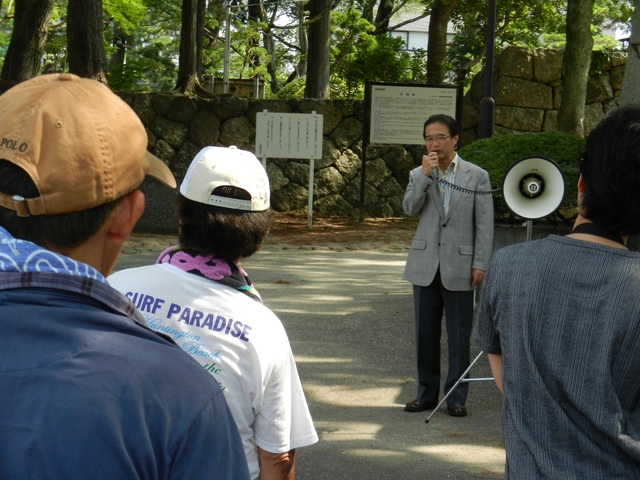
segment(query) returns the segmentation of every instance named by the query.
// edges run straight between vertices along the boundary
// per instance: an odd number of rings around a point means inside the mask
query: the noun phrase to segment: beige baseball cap
[[[7,160],[23,169],[31,177],[41,196],[34,198],[24,198],[18,194],[0,193],[0,206],[17,212],[19,216],[60,214],[85,210],[117,199],[138,188],[146,176],[154,178],[170,188],[176,188],[176,182],[169,168],[159,159],[147,152],[148,138],[144,127],[137,115],[125,102],[101,82],[64,73],[43,75],[20,83],[0,96],[0,160]]]
[[[234,147],[219,147],[209,146],[202,149],[193,160],[180,187],[180,193],[185,197],[196,202],[232,209],[250,211],[263,211],[268,209],[270,205],[270,188],[267,174],[263,166],[253,153]],[[231,186],[243,189],[250,194],[251,200],[244,200],[225,197],[211,194],[219,186]]]

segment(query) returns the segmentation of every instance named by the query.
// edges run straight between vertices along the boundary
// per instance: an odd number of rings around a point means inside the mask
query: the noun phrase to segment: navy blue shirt
[[[207,372],[170,340],[149,329],[126,298],[110,287],[98,274],[38,271],[37,261],[25,267],[2,242],[0,249],[0,431],[0,478],[21,480],[50,478],[79,479],[249,479],[246,460],[237,429],[220,388]]]

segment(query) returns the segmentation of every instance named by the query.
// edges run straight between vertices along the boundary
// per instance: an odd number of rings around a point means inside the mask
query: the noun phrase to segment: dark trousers
[[[418,387],[416,399],[421,403],[437,403],[439,398],[441,361],[441,330],[443,311],[445,316],[448,342],[448,351],[449,367],[444,386],[445,395],[470,365],[470,339],[472,327],[474,291],[451,291],[443,288],[438,270],[433,283],[427,287],[413,285],[415,311]],[[447,403],[464,405],[467,397],[468,383],[459,384],[447,399]]]

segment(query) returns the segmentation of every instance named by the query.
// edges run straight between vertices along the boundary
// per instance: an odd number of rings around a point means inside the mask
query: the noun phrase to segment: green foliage
[[[116,9],[120,2],[131,5],[121,8],[119,12],[109,11],[111,25],[117,25],[122,30],[131,34],[126,44],[125,65],[109,65],[107,73],[110,87],[120,90],[152,90],[171,91],[175,86],[177,77],[181,21],[180,14],[180,2],[165,0],[109,0]],[[105,28],[105,45],[111,45],[113,28]],[[129,24],[135,26],[134,31],[128,31]]]
[[[270,60],[267,50],[261,44],[261,26],[252,21],[245,23],[235,20],[230,35],[229,79],[245,79],[257,76],[268,80],[270,77],[265,66]],[[224,46],[222,42],[215,48],[203,49],[203,73],[208,77],[213,77],[217,79],[222,79],[224,75]]]
[[[595,25],[602,25],[606,27],[614,28],[618,26],[625,28],[629,27],[630,21],[634,8],[634,0],[595,0],[593,12],[593,18],[592,23]]]
[[[47,39],[41,65],[41,69],[42,73],[66,71],[67,52],[66,37],[66,2],[62,6],[57,1],[52,13],[52,20]]]
[[[147,29],[147,39],[143,41],[134,39],[127,47],[125,65],[110,65],[107,73],[110,86],[114,89],[124,91],[141,91],[153,90],[168,91],[173,90],[176,82],[178,65],[177,66],[178,53],[173,51],[174,46],[174,39],[160,28]]]
[[[333,98],[362,98],[366,81],[424,83],[426,79],[426,51],[407,52],[400,41],[387,36],[374,34],[377,3],[369,0],[348,0],[334,3],[331,49],[331,94]],[[181,22],[181,2],[174,0],[103,0],[105,49],[108,55],[116,50],[113,45],[114,31],[121,31],[128,35],[124,65],[108,65],[109,82],[114,88],[127,89],[154,88],[171,91],[176,83]],[[232,0],[230,78],[247,78],[258,75],[265,79],[268,90],[271,81],[266,67],[271,60],[276,71],[270,70],[281,86],[295,77],[292,73],[302,57],[296,23],[304,17],[303,4],[294,0],[264,3],[261,17],[265,23],[248,24],[249,4]],[[501,0],[497,3],[496,49],[506,45],[539,46],[563,46],[567,0]],[[458,0],[452,19],[457,31],[454,41],[448,46],[445,64],[446,82],[464,85],[481,67],[485,49],[487,18],[486,4],[471,0]],[[203,57],[203,74],[222,78],[224,66],[224,2],[211,2],[207,3]],[[56,0],[42,62],[42,72],[63,71],[67,70],[66,33],[67,0]],[[628,26],[634,6],[634,0],[595,0],[593,24],[605,27]],[[2,2],[0,13],[0,65],[6,53],[11,33],[14,2]],[[418,13],[431,10],[432,0],[390,0],[394,8],[413,9]],[[609,37],[598,35],[599,29],[594,27],[595,49],[610,52],[621,46]],[[282,97],[299,94],[301,81],[297,80],[277,96]],[[271,59],[265,50],[263,35],[276,40]],[[596,56],[594,70],[598,71],[598,60]]]
[[[427,67],[426,69],[427,59],[427,51],[423,49],[417,49],[412,52],[410,59],[410,64],[409,68],[410,72],[410,82],[422,84],[426,83],[426,75]]]
[[[305,78],[297,78],[282,87],[272,98],[287,99],[303,98],[305,89]]]
[[[14,7],[12,1],[8,7],[3,4],[2,8],[0,8],[0,70],[1,70],[8,48],[10,42],[11,34],[13,27],[13,14]]]
[[[559,209],[547,219],[552,222],[569,224],[577,212],[577,206],[576,199],[577,195],[578,163],[584,148],[584,140],[571,135],[558,132],[540,132],[502,135],[476,141],[460,149],[459,156],[487,170],[490,176],[492,189],[501,189],[505,177],[509,169],[516,161],[529,156],[541,156],[553,160],[560,166],[565,182],[565,193],[563,201]],[[522,222],[508,208],[503,201],[502,196],[499,192],[495,194],[495,207],[496,219],[509,223]]]
[[[563,31],[566,18],[563,13],[567,0],[502,0],[497,2],[495,38],[496,50],[508,45],[517,45],[531,47],[541,46],[541,32],[550,33],[559,33]],[[451,66],[457,83],[470,80],[468,73],[478,66],[485,53],[487,25],[487,9],[479,9],[476,0],[460,0],[451,19],[458,31],[451,45],[447,50],[447,61]]]
[[[102,6],[105,14],[125,32],[130,33],[134,32],[142,22],[145,17],[147,12],[146,3],[142,0],[102,0]]]
[[[374,34],[375,28],[371,23],[361,17],[354,9],[346,12],[333,12],[332,21],[334,26],[333,35],[334,41],[331,48],[332,61],[331,66],[331,75],[332,91],[337,90],[341,98],[362,98],[364,94],[364,86],[366,82],[406,82],[411,80],[412,64],[410,54],[404,50],[403,40],[382,34]]]

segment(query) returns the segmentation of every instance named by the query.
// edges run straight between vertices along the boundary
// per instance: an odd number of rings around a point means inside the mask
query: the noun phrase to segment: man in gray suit
[[[459,138],[459,130],[455,119],[446,115],[433,115],[427,119],[423,129],[427,154],[423,156],[422,165],[411,171],[403,203],[405,213],[410,216],[419,216],[419,224],[410,249],[403,278],[413,284],[415,313],[418,384],[416,398],[405,405],[405,411],[418,412],[435,408],[438,403],[440,387],[440,342],[443,311],[445,315],[448,343],[449,369],[444,388],[446,394],[470,365],[470,338],[472,326],[475,287],[481,283],[491,255],[493,239],[493,203],[488,172],[460,158],[455,151]],[[460,383],[447,399],[448,413],[453,416],[467,416],[465,403],[469,383]]]

